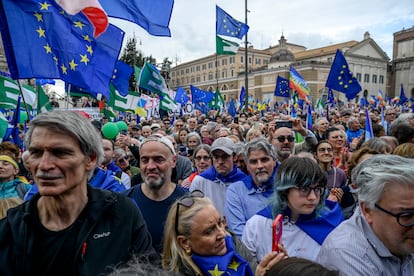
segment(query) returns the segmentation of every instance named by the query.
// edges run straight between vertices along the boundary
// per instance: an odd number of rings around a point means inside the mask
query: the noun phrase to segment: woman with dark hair
[[[212,164],[212,160],[210,154],[210,146],[205,144],[199,144],[194,151],[192,159],[194,166],[195,171],[187,178],[182,181],[181,186],[184,188],[189,189],[193,180],[198,174],[203,172],[209,168]]]
[[[246,276],[253,275],[253,270],[255,271],[255,275],[264,275],[266,271],[286,255],[283,253],[278,253],[274,252],[267,254],[259,264],[256,263],[256,259],[252,257],[241,242],[226,232],[224,222],[210,199],[204,196],[202,192],[195,189],[192,193],[177,200],[170,208],[165,225],[164,236],[164,242],[162,258],[162,265],[165,270],[182,275],[242,275]],[[252,270],[251,266],[257,266]]]
[[[326,236],[338,225],[342,222],[343,218],[341,211],[337,203],[325,199],[325,193],[327,186],[326,175],[321,169],[315,161],[309,158],[302,158],[293,156],[282,162],[277,171],[274,184],[275,190],[270,199],[270,204],[247,221],[246,225],[243,232],[242,240],[246,246],[257,259],[261,260],[267,253],[271,252],[272,246],[272,223],[276,216],[280,214],[283,216],[283,227],[282,242],[289,256],[296,256],[305,258],[311,260],[315,259]]]

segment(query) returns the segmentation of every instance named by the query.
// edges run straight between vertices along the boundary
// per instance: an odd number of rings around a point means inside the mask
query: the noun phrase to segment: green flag
[[[152,64],[148,62],[146,62],[140,73],[139,82],[138,82],[140,87],[146,90],[162,96],[165,94],[168,94],[168,89],[166,83],[164,79],[156,67]]]
[[[239,45],[239,43],[224,39],[219,36],[216,36],[216,51],[218,55],[222,54],[223,55],[236,55],[238,51]]]
[[[51,111],[53,108],[50,103],[49,98],[45,93],[42,87],[43,86],[38,85],[37,88],[38,97],[37,102],[37,114],[39,114],[43,112]]]
[[[18,86],[17,82],[9,78],[0,75],[0,108],[7,109],[15,109],[17,105],[18,98],[20,94],[19,86]],[[36,99],[36,94],[33,87],[26,85],[22,85],[22,88],[24,100],[28,108],[32,109],[35,105]]]
[[[8,121],[4,116],[2,112],[0,112],[0,142],[2,142],[2,140],[4,137],[6,133],[9,126],[9,122]]]
[[[168,94],[165,94],[160,101],[159,108],[165,110],[165,111],[174,110],[176,109],[178,105],[177,104]]]
[[[221,94],[218,88],[216,88],[215,96],[214,96],[213,100],[209,103],[209,107],[213,109],[217,109],[218,110],[218,114],[224,109],[225,103]]]
[[[133,91],[129,91],[127,95],[125,97],[121,96],[119,92],[115,89],[115,88],[111,83],[110,88],[110,98],[108,102],[108,106],[113,109],[113,111],[129,112],[133,112],[134,113],[138,103],[139,99],[140,99],[139,92]]]
[[[142,69],[134,65],[134,75],[135,81],[138,87],[139,84],[139,81],[141,70]],[[135,88],[137,88],[136,86]],[[138,88],[137,90],[139,90]]]

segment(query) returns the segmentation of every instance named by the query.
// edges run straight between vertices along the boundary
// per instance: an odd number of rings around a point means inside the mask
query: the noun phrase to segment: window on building
[[[180,80],[178,78],[177,80],[177,86],[181,85],[180,84]]]
[[[385,76],[381,75],[379,77],[379,83],[382,84],[384,83],[384,77]]]
[[[213,74],[211,73],[209,73],[208,80],[213,80]]]
[[[189,83],[190,78],[188,77],[186,77],[186,84],[190,84]]]
[[[222,66],[228,65],[227,64],[227,59],[222,59]]]
[[[240,56],[240,63],[244,63],[244,57],[242,56]]]
[[[222,73],[222,78],[227,78],[227,70],[223,70]]]
[[[213,63],[211,62],[208,63],[208,68],[211,69],[213,68]]]
[[[248,64],[252,64],[252,57],[248,57]]]
[[[194,73],[194,69],[195,69],[193,65],[191,68],[191,73]]]
[[[203,77],[203,81],[206,81],[206,74],[204,74]]]
[[[364,74],[364,81],[365,83],[369,83],[369,74]]]
[[[235,62],[235,57],[233,56],[229,58],[229,64],[234,64]]]
[[[230,72],[230,77],[234,77],[234,69],[231,69]]]
[[[268,65],[269,60],[268,62],[268,60],[263,60],[263,64],[266,65]]]
[[[207,67],[206,64],[203,64],[202,66],[202,70],[206,70]]]
[[[377,83],[377,75],[374,74],[372,77],[372,83]]]
[[[261,65],[261,59],[257,58],[256,59],[256,65]]]
[[[191,77],[191,83],[195,83],[195,78],[193,77]]]
[[[184,69],[181,69],[181,75],[184,75]]]
[[[361,73],[357,73],[356,76],[357,79],[360,83],[361,81],[361,76],[362,78]]]
[[[199,72],[200,70],[200,65],[197,65],[196,67],[196,71]]]
[[[199,83],[200,81],[200,76],[197,76],[196,78],[196,82]]]
[[[189,74],[189,68],[186,68],[185,72],[187,73],[185,74]]]

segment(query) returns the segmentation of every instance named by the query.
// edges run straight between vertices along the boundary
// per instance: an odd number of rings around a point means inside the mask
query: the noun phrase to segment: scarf
[[[319,244],[321,245],[330,232],[343,221],[343,217],[342,212],[338,204],[329,200],[325,200],[325,206],[321,212],[319,216],[315,216],[315,212],[309,215],[301,215],[299,219],[295,223],[298,227]],[[258,215],[273,219],[272,212],[270,206],[258,212]],[[291,212],[289,208],[288,208],[282,212],[283,216],[290,218]]]
[[[256,189],[257,194],[258,193],[260,192],[264,195],[262,196],[268,197],[273,193],[274,189],[274,178],[277,171],[278,165],[280,163],[276,163],[276,165],[274,169],[270,178],[264,183],[259,187],[257,187],[254,183],[251,175],[249,175],[243,179],[244,185],[245,183],[246,188],[251,189]]]
[[[247,261],[243,259],[240,255],[235,252],[234,248],[234,244],[231,236],[227,236],[225,237],[227,251],[225,255],[219,256],[203,256],[193,253],[191,257],[194,262],[199,268],[202,271],[203,275],[213,275],[211,276],[220,275],[254,275]]]
[[[228,175],[224,176],[219,174],[216,170],[214,166],[212,166],[205,171],[200,174],[199,175],[203,177],[212,181],[219,180],[224,183],[232,183],[238,181],[242,179],[247,176],[239,169],[238,169],[236,165],[234,165],[232,170]]]

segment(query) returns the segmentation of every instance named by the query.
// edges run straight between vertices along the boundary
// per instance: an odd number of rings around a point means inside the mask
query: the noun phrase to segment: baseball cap
[[[221,150],[226,153],[226,154],[231,155],[235,152],[235,145],[233,141],[230,138],[226,137],[221,137],[213,141],[211,148],[211,152],[213,152],[216,150]]]

